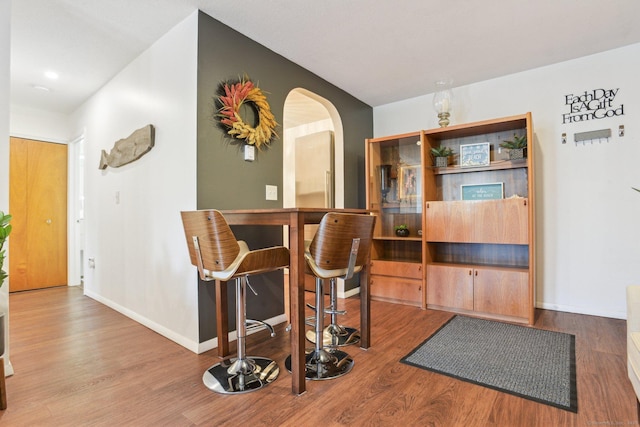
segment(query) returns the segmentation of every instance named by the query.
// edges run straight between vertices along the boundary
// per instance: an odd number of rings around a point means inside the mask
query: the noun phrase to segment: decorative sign
[[[416,199],[421,193],[421,166],[419,165],[401,166],[399,173],[399,200],[412,199]]]
[[[155,133],[155,127],[150,124],[135,131],[126,138],[116,141],[113,147],[108,154],[105,150],[101,150],[101,156],[99,165],[99,169],[104,170],[109,166],[115,168],[122,166],[137,160],[152,149],[154,147]]]
[[[565,95],[565,104],[570,110],[562,115],[562,124],[576,123],[591,120],[595,120],[624,115],[624,104],[615,105],[614,102],[620,88],[614,89],[595,89],[578,94],[569,94]]]
[[[503,182],[497,183],[479,184],[461,185],[461,200],[488,200],[503,199],[504,197]]]
[[[488,166],[490,163],[490,143],[488,142],[483,143],[460,145],[460,167],[471,167]]]

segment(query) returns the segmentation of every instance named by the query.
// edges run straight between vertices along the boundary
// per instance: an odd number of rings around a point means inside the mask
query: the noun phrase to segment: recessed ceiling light
[[[56,72],[52,71],[46,71],[45,73],[45,77],[46,77],[49,79],[54,80],[58,79],[59,75]]]
[[[32,85],[32,88],[35,90],[45,92],[51,92],[51,89],[47,87],[39,85]]]

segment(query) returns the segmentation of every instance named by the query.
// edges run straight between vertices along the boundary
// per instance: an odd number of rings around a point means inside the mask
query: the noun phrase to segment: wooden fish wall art
[[[152,149],[154,145],[155,130],[153,125],[150,124],[133,132],[129,137],[116,141],[109,154],[103,149],[101,155],[99,169],[104,170],[108,166],[115,168],[122,166],[137,160]]]

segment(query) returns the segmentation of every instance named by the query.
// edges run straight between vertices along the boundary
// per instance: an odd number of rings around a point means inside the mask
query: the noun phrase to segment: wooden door
[[[529,217],[528,212],[527,199],[521,198],[510,198],[512,199],[482,201],[471,205],[474,209],[469,213],[472,215],[473,223],[472,231],[469,232],[473,237],[473,241],[481,243],[511,244],[518,245],[525,245],[529,243]]]
[[[474,306],[474,294],[473,269],[468,266],[464,266],[433,264],[427,265],[427,306],[469,310],[473,310]]]
[[[11,138],[10,149],[10,200],[9,208],[13,218],[12,223],[13,229],[9,241],[9,274],[10,292],[43,288],[67,284],[67,145],[57,144],[18,138]]]
[[[529,275],[527,270],[504,269],[492,268],[477,268],[474,274],[474,309],[479,312],[495,314],[507,316],[512,316],[527,319],[529,308],[529,302],[528,283]]]

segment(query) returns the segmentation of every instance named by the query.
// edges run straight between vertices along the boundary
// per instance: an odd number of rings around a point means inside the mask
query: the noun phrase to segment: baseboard
[[[184,347],[195,353],[198,353],[199,345],[198,343],[183,336],[145,317],[102,296],[92,292],[84,288],[84,295],[85,295],[107,306],[133,320]]]
[[[218,337],[214,338],[201,343],[197,343],[153,321],[102,296],[89,291],[85,288],[83,293],[87,296],[105,305],[148,328],[195,353],[199,354],[218,347]],[[271,318],[264,321],[273,326],[286,322],[287,318],[285,313]],[[233,341],[237,339],[237,334],[235,330],[229,332],[229,340]],[[249,332],[249,335],[259,331],[259,330]],[[10,372],[14,370],[9,366]]]
[[[347,298],[351,297],[360,293],[360,287],[356,287],[347,291],[340,292],[339,291],[337,296],[340,298]]]
[[[198,345],[198,349],[197,353],[200,354],[218,347],[218,339],[217,337],[204,342],[203,342]],[[264,321],[272,326],[287,322],[287,318],[285,314],[282,314],[266,320]],[[229,332],[229,341],[231,342],[237,340],[237,331],[235,330]],[[261,331],[260,329],[258,330],[249,331],[248,335]]]
[[[217,337],[201,343],[200,343],[198,347],[198,354],[211,350],[218,347],[218,339]],[[271,318],[264,321],[272,326],[287,322],[287,318],[285,314],[282,314]],[[237,330],[229,331],[229,341],[231,342],[237,340]],[[258,330],[249,331],[248,335],[261,331],[260,329]]]
[[[602,311],[598,310],[586,309],[579,307],[557,304],[538,302],[535,307],[539,308],[549,310],[580,314],[611,318],[620,319],[626,319],[626,311],[621,312],[609,311]]]

